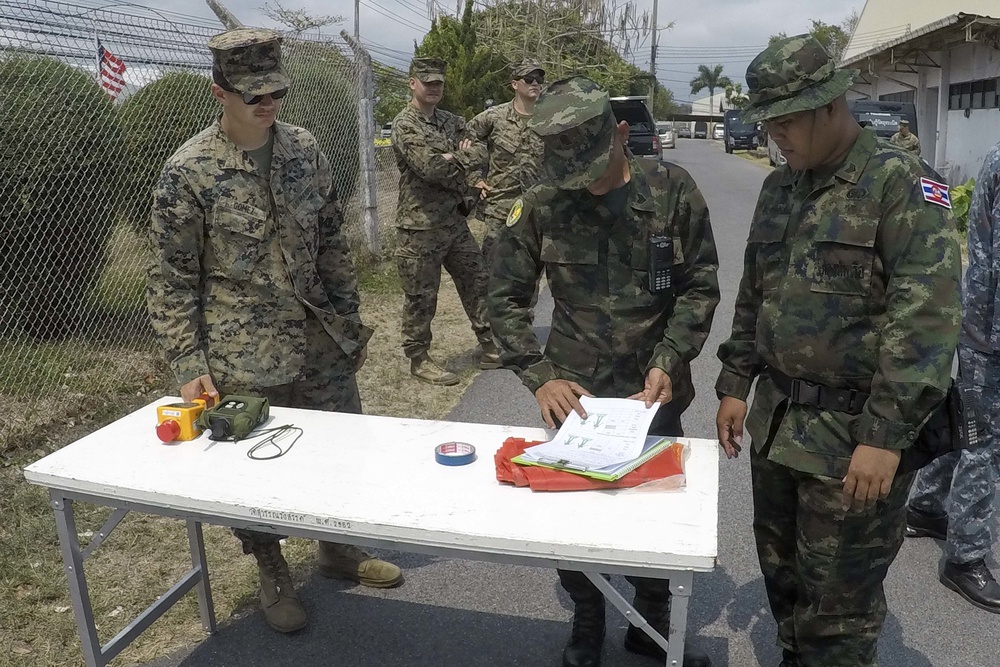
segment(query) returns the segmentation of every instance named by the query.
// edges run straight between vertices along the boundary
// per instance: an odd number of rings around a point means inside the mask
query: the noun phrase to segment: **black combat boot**
[[[605,621],[605,602],[603,596],[579,601],[575,603],[572,632],[571,637],[563,652],[563,667],[599,667],[601,663],[601,656],[606,628]]]
[[[783,649],[783,659],[778,667],[801,667],[801,663],[799,662],[797,654],[794,653],[786,649]]]
[[[651,595],[645,591],[641,593],[637,590],[634,606],[641,616],[659,633],[666,639],[669,634],[669,595]],[[644,631],[631,624],[625,634],[624,647],[630,652],[655,658],[662,662],[666,661],[666,652]],[[711,660],[707,655],[685,645],[683,657],[683,667],[711,667]]]
[[[924,537],[930,537],[940,540],[945,540],[947,536],[948,518],[946,514],[936,515],[927,513],[908,505],[906,511],[906,536],[911,538]]]
[[[940,575],[940,581],[948,588],[958,593],[970,603],[981,609],[995,613],[1000,613],[1000,586],[987,566],[983,558],[969,563],[957,563],[947,559]]]

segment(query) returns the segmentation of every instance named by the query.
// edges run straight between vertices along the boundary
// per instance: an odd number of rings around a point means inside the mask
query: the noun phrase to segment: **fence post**
[[[358,105],[359,141],[359,154],[361,167],[362,189],[362,225],[369,250],[375,258],[380,256],[380,246],[378,216],[376,193],[376,175],[374,133],[374,94],[373,65],[370,55],[364,47],[348,33],[342,30],[341,35],[353,50],[359,67],[359,79],[361,94]]]

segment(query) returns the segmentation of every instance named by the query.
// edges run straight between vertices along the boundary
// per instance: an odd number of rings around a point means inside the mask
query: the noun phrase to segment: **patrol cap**
[[[525,59],[519,62],[511,64],[510,68],[512,80],[520,79],[535,71],[539,71],[543,74],[546,72],[538,61],[533,59]]]
[[[900,119],[897,123],[901,126],[909,126],[909,121],[906,119]]]
[[[237,91],[254,95],[263,95],[288,88],[292,82],[281,65],[281,36],[273,30],[253,28],[237,28],[214,36],[209,40],[208,45],[213,54],[215,64],[227,82]]]
[[[414,58],[411,62],[409,70],[409,75],[425,83],[445,81],[446,61],[436,58]]]
[[[609,166],[616,123],[607,91],[591,79],[581,76],[577,76],[553,82],[540,96],[528,125],[544,142],[543,170],[549,183],[562,189],[583,189],[603,175]]]
[[[741,115],[742,122],[748,124],[770,119],[792,113],[820,108],[832,102],[848,90],[860,73],[857,69],[838,70],[834,61],[819,42],[809,33],[777,40],[761,52],[748,66],[746,76],[749,104]]]

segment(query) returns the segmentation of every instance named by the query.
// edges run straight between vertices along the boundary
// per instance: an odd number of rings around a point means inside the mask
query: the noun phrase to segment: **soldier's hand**
[[[466,151],[470,149],[472,145],[472,141],[469,139],[464,139],[459,142],[459,151]]]
[[[845,512],[851,510],[859,512],[872,507],[877,501],[887,498],[902,454],[899,450],[886,449],[859,444],[853,453],[847,475],[844,479],[843,496],[843,508]]]
[[[219,395],[218,391],[215,387],[210,375],[205,374],[183,385],[180,389],[181,396],[184,402],[189,402],[205,393],[211,397],[217,399]]]
[[[560,379],[547,381],[534,393],[540,408],[543,419],[549,428],[556,428],[556,421],[563,422],[572,411],[576,411],[582,418],[586,419],[587,415],[579,400],[578,396],[586,396],[593,397],[593,395],[577,383]]]
[[[486,199],[488,194],[492,189],[484,180],[480,180],[473,186],[480,190],[480,199]]]
[[[355,368],[356,372],[361,370],[367,359],[368,353],[366,344],[358,353],[355,359]]]
[[[658,402],[665,404],[669,403],[672,399],[672,382],[667,373],[658,367],[654,367],[647,373],[644,386],[644,390],[628,397],[630,399],[643,400],[647,409],[652,407],[653,403]]]
[[[747,403],[734,397],[724,396],[721,400],[717,415],[717,433],[718,439],[728,458],[737,458],[742,450],[743,427],[747,412]]]

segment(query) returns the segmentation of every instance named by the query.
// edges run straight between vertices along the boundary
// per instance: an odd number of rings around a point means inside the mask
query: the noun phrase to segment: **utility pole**
[[[206,0],[208,5],[227,29],[231,30],[237,28],[244,26],[222,3],[217,0]]]
[[[654,114],[657,77],[656,70],[656,61],[658,42],[658,29],[657,18],[658,0],[653,0],[652,13],[652,40],[650,66],[651,81],[650,102],[650,112]]]
[[[359,42],[350,36],[345,30],[340,34],[353,50],[358,68],[359,82],[362,93],[358,102],[359,158],[361,168],[362,190],[361,194],[362,206],[362,224],[369,250],[374,257],[379,257],[381,250],[380,244],[376,192],[376,175],[374,133],[374,96],[373,65],[370,55]]]
[[[354,0],[354,39],[360,43],[360,0]]]

